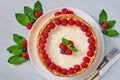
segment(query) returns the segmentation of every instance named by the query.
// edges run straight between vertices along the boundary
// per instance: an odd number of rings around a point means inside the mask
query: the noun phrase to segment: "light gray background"
[[[23,10],[24,6],[29,6],[33,8],[33,6],[36,1],[37,0],[0,0],[0,80],[47,80],[39,74],[33,67],[30,61],[26,61],[26,62],[20,65],[12,65],[7,62],[8,59],[11,55],[6,50],[9,46],[14,44],[13,40],[12,39],[12,34],[15,33],[19,34],[27,38],[28,38],[28,36],[29,30],[22,26],[16,21],[15,17],[15,13],[19,13],[19,12],[23,13]],[[117,21],[117,22],[115,25],[114,29],[117,29],[119,32],[120,34],[120,1],[118,0],[40,0],[43,6],[44,13],[49,10],[54,8],[61,7],[72,7],[80,9],[86,12],[90,15],[97,21],[98,21],[98,17],[101,10],[104,9],[105,9],[108,14],[109,21],[111,19],[113,19]],[[120,60],[118,60],[118,62],[100,79],[102,80],[119,80],[120,78]],[[112,38],[104,36],[105,44],[105,50],[104,54],[106,54],[111,48],[115,46],[119,48],[120,50],[120,36],[115,38]]]

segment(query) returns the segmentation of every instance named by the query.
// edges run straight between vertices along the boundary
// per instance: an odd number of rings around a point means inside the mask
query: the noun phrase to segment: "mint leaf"
[[[69,44],[67,39],[63,38],[62,37],[62,41],[64,45],[68,46]]]
[[[38,0],[34,5],[34,9],[35,13],[37,11],[39,11],[43,13],[43,10],[42,5]]]
[[[6,50],[10,51],[8,52],[16,55],[18,55],[22,54],[22,46],[18,45],[15,45],[11,46]]]
[[[115,25],[116,21],[115,20],[111,20],[106,23],[108,23],[108,27],[109,29],[113,27]]]
[[[26,6],[24,8],[24,13],[31,19],[37,20],[36,19],[36,18],[34,14],[34,12],[30,7]]]
[[[17,44],[22,45],[22,43],[25,39],[25,38],[17,34],[13,34],[13,39]]]
[[[18,14],[15,14],[16,19],[21,25],[26,26],[26,24],[30,22],[29,17],[27,15],[20,13],[16,13]]]
[[[110,37],[114,37],[118,35],[119,34],[116,30],[112,29],[106,29],[107,33],[106,31],[106,35]]]
[[[70,49],[74,52],[78,52],[78,50],[74,47],[69,47],[69,49]]]
[[[100,14],[99,17],[99,21],[106,22],[107,20],[107,14],[105,10],[103,9]]]
[[[14,64],[19,64],[25,61],[26,60],[22,57],[18,55],[13,55],[15,56],[10,57],[8,60],[9,63]]]

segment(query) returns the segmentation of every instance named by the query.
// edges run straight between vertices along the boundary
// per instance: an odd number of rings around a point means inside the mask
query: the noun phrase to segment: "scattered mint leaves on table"
[[[113,28],[116,22],[116,20],[108,20],[108,17],[106,11],[104,9],[100,12],[99,17],[99,23],[101,26],[103,34],[104,34],[109,37],[114,37],[119,35],[118,31],[114,29]]]

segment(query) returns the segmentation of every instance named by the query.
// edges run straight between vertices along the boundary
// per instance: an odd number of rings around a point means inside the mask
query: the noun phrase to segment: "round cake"
[[[65,8],[60,11],[62,12],[55,12],[55,16],[51,17],[43,26],[40,30],[38,35],[37,38],[37,50],[39,58],[41,62],[47,70],[48,70],[53,74],[57,76],[67,77],[71,76],[75,76],[80,74],[86,71],[92,64],[96,56],[97,52],[97,41],[96,36],[93,30],[91,25],[86,22],[85,20],[78,16],[72,11],[69,10]]]

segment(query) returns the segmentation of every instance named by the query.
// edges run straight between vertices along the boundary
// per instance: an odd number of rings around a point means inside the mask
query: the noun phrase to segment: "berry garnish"
[[[27,29],[31,29],[33,24],[30,22],[31,23],[27,23],[26,27]]]
[[[93,37],[90,37],[88,40],[89,43],[94,43],[95,41]]]
[[[81,22],[77,20],[76,22],[75,20],[75,23],[77,26],[81,26]]]
[[[28,57],[29,57],[27,52],[23,52],[22,55],[22,56],[24,59],[28,59]]]
[[[68,42],[72,47],[74,44],[72,40],[68,40]]]
[[[36,20],[32,19],[29,21],[33,24],[36,22],[34,21]]]
[[[61,54],[65,54],[63,53],[66,51],[62,50],[60,52]]]
[[[73,19],[69,19],[68,22],[71,26],[72,25],[76,23],[75,22]]]
[[[73,14],[73,11],[69,10],[68,11],[67,13],[69,14]]]
[[[41,41],[42,44],[45,44],[46,43],[46,39],[44,38],[42,38]]]
[[[90,37],[92,35],[91,31],[87,31],[86,34],[87,37]]]
[[[62,13],[58,11],[59,12],[55,12],[55,16],[60,15]]]
[[[95,50],[95,45],[93,44],[91,44],[88,46],[89,50]]]
[[[61,50],[66,50],[67,47],[62,43],[61,43],[59,47]]]
[[[44,54],[46,51],[44,49],[40,49],[41,54]]]
[[[61,72],[61,67],[57,66],[56,65],[56,70],[57,72]]]
[[[45,60],[45,62],[48,66],[51,62],[51,58],[50,60],[49,58]]]
[[[62,74],[66,75],[68,71],[66,70],[68,69],[62,69]]]
[[[36,11],[35,14],[36,18],[39,18],[42,14],[42,12],[38,11]]]
[[[23,47],[27,47],[27,41],[25,39],[22,43],[22,45]]]
[[[46,54],[43,54],[43,58],[46,59],[48,59],[48,54],[44,53]]]
[[[43,36],[45,38],[49,37],[48,36],[48,33],[44,33]]]
[[[87,30],[88,32],[88,27],[86,25],[82,25],[81,28],[81,30],[86,32]]]
[[[86,62],[82,62],[81,65],[82,68],[87,68],[87,66]]]
[[[56,67],[57,66],[53,63],[49,63],[51,64],[49,65],[51,69],[55,69]]]
[[[56,19],[55,22],[55,24],[60,25],[61,24],[61,20],[60,19]]]
[[[87,54],[90,58],[91,57],[94,55],[94,52],[90,50],[87,52]]]
[[[65,51],[65,54],[68,55],[72,55],[72,51],[71,50],[67,48]]]
[[[90,62],[90,58],[88,57],[84,57],[83,60],[84,62],[89,63]]]
[[[77,63],[74,67],[74,70],[79,71],[80,69],[80,67]]]
[[[101,24],[102,28],[107,28],[108,27],[108,23],[106,22],[104,22]]]
[[[44,44],[40,44],[40,49],[44,49],[45,47],[45,45]]]
[[[73,74],[74,72],[74,68],[71,68],[68,70],[69,74]]]
[[[25,52],[27,51],[27,47],[22,47],[22,51]]]
[[[68,24],[68,20],[66,19],[62,19],[62,25],[65,26]]]
[[[48,32],[46,33],[50,32],[50,28],[48,26],[46,29],[45,27],[45,32]]]
[[[68,13],[68,9],[67,8],[63,8],[61,11],[62,14],[67,14]]]
[[[49,28],[52,29],[56,26],[55,25],[52,21],[49,25]]]

